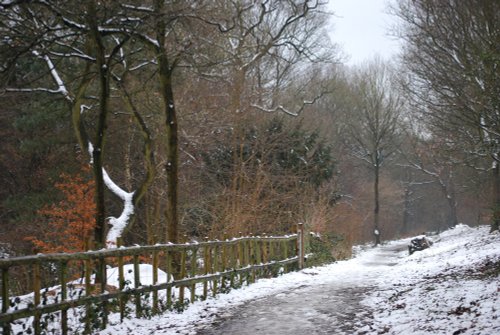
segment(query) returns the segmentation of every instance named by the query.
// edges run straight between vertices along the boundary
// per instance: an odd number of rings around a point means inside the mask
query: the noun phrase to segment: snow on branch
[[[123,233],[130,220],[130,218],[134,213],[133,196],[135,192],[127,192],[118,186],[109,176],[105,169],[103,167],[103,176],[104,182],[108,189],[121,199],[124,203],[123,210],[121,214],[118,218],[114,217],[109,217],[108,222],[111,226],[107,234],[106,241],[107,247],[110,248],[116,247],[117,243],[117,240]]]
[[[33,55],[40,59],[44,60],[47,65],[49,69],[50,74],[57,86],[57,89],[51,89],[42,87],[30,88],[7,88],[6,91],[11,92],[44,92],[54,94],[62,94],[66,100],[72,103],[73,100],[68,91],[64,83],[51,59],[46,55],[42,56],[38,51],[32,51]]]
[[[150,13],[154,13],[154,9],[150,7],[142,6],[137,6],[126,4],[121,4],[122,7],[126,9],[130,9],[141,12]]]
[[[70,95],[64,83],[51,59],[46,55],[42,56],[38,51],[34,50],[33,55],[45,61],[49,69],[51,77],[52,77],[58,87],[55,91],[54,89],[39,88],[29,89],[31,88],[19,89],[7,89],[11,91],[34,92],[34,91],[47,92],[57,94],[62,94],[68,101],[73,102],[73,100]]]
[[[5,91],[10,92],[43,92],[53,94],[59,94],[61,93],[59,89],[51,89],[40,87],[36,87],[34,88],[6,88]]]
[[[43,58],[47,64],[49,68],[52,77],[56,83],[58,87],[58,91],[67,99],[72,102],[72,100],[66,87],[63,81],[59,75],[53,63],[50,58],[46,55]],[[35,50],[34,53],[35,55],[39,56],[37,52]]]
[[[255,108],[262,111],[269,113],[282,112],[288,115],[294,116],[295,117],[299,116],[307,105],[312,105],[326,93],[324,92],[323,92],[312,100],[304,100],[302,103],[301,107],[296,111],[292,111],[288,109],[281,105],[276,106],[271,108],[266,108],[266,107],[255,104],[251,104],[251,107]]]
[[[262,111],[269,113],[282,112],[289,115],[296,117],[299,116],[299,113],[291,111],[281,105],[279,105],[273,108],[268,108],[254,104],[251,104],[251,107],[253,107]]]
[[[113,248],[117,246],[117,240],[123,233],[129,222],[130,218],[134,213],[134,209],[133,198],[135,191],[131,192],[128,192],[119,187],[110,177],[106,170],[102,167],[103,176],[103,180],[107,188],[114,194],[123,201],[123,209],[121,215],[117,218],[112,216],[108,218],[108,223],[111,227],[107,233],[106,242],[108,248]],[[88,149],[91,161],[90,163],[93,164],[93,153],[94,149],[92,143],[88,141]]]
[[[152,64],[156,65],[158,63],[154,60],[147,60],[149,61],[145,61],[135,66],[129,68],[129,70],[130,72],[135,71],[141,69],[141,68]]]
[[[70,57],[79,58],[88,61],[95,62],[95,58],[92,57],[82,52],[63,52],[49,51],[50,54],[55,56],[58,57]],[[60,45],[62,44],[57,43]]]

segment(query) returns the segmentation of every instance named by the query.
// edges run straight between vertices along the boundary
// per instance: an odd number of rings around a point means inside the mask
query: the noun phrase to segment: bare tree
[[[114,245],[132,219],[136,207],[148,186],[152,182],[153,166],[148,164],[148,172],[135,191],[126,191],[118,186],[110,177],[104,166],[107,120],[111,110],[111,90],[120,88],[120,85],[113,85],[113,80],[119,82],[126,71],[118,69],[124,66],[125,45],[130,39],[130,34],[121,34],[116,23],[120,22],[119,29],[131,30],[133,26],[122,20],[124,13],[120,12],[118,4],[110,4],[99,12],[96,1],[89,1],[84,5],[74,2],[59,2],[33,1],[31,2],[8,2],[0,4],[3,8],[1,33],[2,37],[2,51],[7,50],[2,70],[6,91],[31,92],[41,92],[63,98],[68,104],[76,137],[82,151],[88,153],[93,166],[96,189],[96,209],[95,241],[98,246],[102,246],[107,242]],[[27,60],[44,65],[45,70],[39,73],[27,73],[23,82],[11,80],[19,63]],[[123,202],[123,210],[119,217],[106,217],[105,187]],[[145,138],[145,151],[146,161],[151,161],[150,136],[140,114],[136,110],[133,114]],[[94,128],[84,119],[93,112],[97,113],[97,120]],[[131,106],[126,93],[122,92],[126,105]],[[112,228],[107,231],[105,224],[110,224]]]
[[[137,203],[152,182],[155,171],[152,146],[153,137],[164,139],[160,174],[165,175],[167,187],[164,198],[165,220],[167,227],[166,241],[178,242],[179,232],[178,204],[179,152],[178,106],[174,95],[177,86],[188,72],[200,74],[205,78],[229,78],[227,88],[232,111],[241,110],[242,100],[247,107],[259,91],[260,98],[253,108],[296,114],[276,103],[277,91],[293,78],[294,66],[305,60],[318,60],[325,56],[320,47],[320,30],[325,22],[324,1],[279,1],[269,0],[258,2],[238,0],[229,1],[163,1],[159,0],[115,2],[99,2],[94,0],[81,4],[75,1],[34,1],[1,1],[0,49],[6,60],[0,64],[8,89],[24,92],[42,92],[66,99],[70,110],[77,140],[83,152],[88,153],[93,163],[97,189],[96,242],[101,244],[111,237],[112,242],[126,230],[127,225],[132,222]],[[136,121],[138,131],[143,135],[145,164],[148,170],[135,190],[126,190],[109,176],[113,173],[116,181],[125,175],[130,185],[130,166],[121,170],[109,161],[110,115],[130,114]],[[162,129],[151,127],[130,91],[129,82],[143,79],[143,88],[157,93],[155,102],[161,107]],[[29,80],[15,83],[16,67],[22,60],[32,60],[45,65],[43,73],[30,73]],[[107,218],[106,187],[123,203],[123,210],[120,216]],[[315,99],[299,104],[298,112]],[[152,128],[163,136],[152,133]]]
[[[399,97],[392,84],[392,78],[389,66],[377,60],[357,72],[354,77],[353,92],[354,99],[352,113],[349,117],[348,126],[348,144],[353,155],[364,162],[373,172],[374,184],[374,217],[373,232],[376,246],[381,243],[381,232],[379,214],[380,210],[379,181],[382,167],[389,162],[390,158],[396,153],[398,147],[399,125],[402,105]]]
[[[403,21],[401,36],[407,43],[405,47],[403,60],[407,70],[406,87],[414,100],[416,108],[420,109],[426,121],[442,132],[453,133],[456,146],[461,148],[470,155],[490,160],[493,188],[492,192],[493,212],[492,230],[498,230],[500,221],[500,149],[500,102],[498,98],[500,90],[500,52],[498,48],[498,42],[500,38],[500,3],[496,1],[422,0],[412,1],[406,0],[398,2],[395,12]]]
[[[235,112],[242,112],[242,102],[246,101],[254,108],[265,111],[278,111],[296,116],[297,112],[281,106],[278,92],[285,89],[291,81],[299,76],[301,63],[305,61],[320,62],[332,60],[334,54],[330,45],[322,38],[321,34],[327,19],[324,9],[326,2],[315,0],[298,1],[294,0],[280,1],[268,0],[263,2],[258,6],[245,1],[235,1],[236,14],[235,19],[239,23],[227,35],[224,44],[225,56],[230,64],[229,68],[231,81],[230,106]],[[247,84],[250,78],[258,79],[251,85]]]
[[[458,206],[456,186],[456,171],[460,161],[453,156],[450,151],[445,149],[446,144],[440,143],[440,139],[424,139],[418,134],[412,134],[412,148],[403,154],[408,163],[402,164],[405,168],[412,169],[421,173],[428,181],[419,182],[420,185],[424,184],[433,183],[437,185],[448,206],[448,216],[445,228],[455,227],[459,222],[457,211]]]

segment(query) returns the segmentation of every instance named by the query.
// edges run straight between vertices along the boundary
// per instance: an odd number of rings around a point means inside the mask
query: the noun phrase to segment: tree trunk
[[[375,176],[374,189],[374,200],[375,204],[374,209],[374,228],[373,232],[375,239],[375,246],[379,245],[381,240],[380,239],[379,215],[379,179],[380,167],[378,163],[375,166],[374,172]]]
[[[494,194],[493,196],[494,200],[493,209],[493,219],[491,225],[491,232],[495,231],[499,231],[500,221],[500,164],[497,162],[495,162],[495,168],[493,169],[494,191],[493,189]]]
[[[245,80],[245,70],[237,68],[234,73],[230,101],[230,111],[232,114],[231,120],[232,134],[232,176],[230,202],[230,208],[231,214],[230,219],[235,225],[240,227],[242,226],[240,221],[241,217],[240,213],[241,201],[239,193],[242,187],[243,177],[243,158],[244,132],[243,128],[244,122],[240,122],[243,116],[242,111],[242,99]],[[241,68],[241,63],[237,65]]]
[[[160,0],[155,1],[155,2],[155,11],[157,15],[155,26],[156,39],[158,43],[157,48],[158,72],[160,84],[161,94],[164,106],[166,133],[166,159],[165,168],[167,176],[167,201],[165,214],[167,227],[166,232],[167,233],[166,240],[175,244],[179,241],[178,222],[178,162],[179,158],[178,139],[178,129],[175,104],[174,99],[172,78],[175,65],[175,59],[171,64],[165,48],[166,24],[162,16],[164,8],[164,3]]]
[[[407,185],[405,189],[404,198],[404,206],[403,219],[403,223],[401,229],[401,233],[405,234],[408,233],[409,229],[409,224],[411,215],[410,212],[411,201],[410,200],[411,190],[411,186]]]
[[[454,227],[458,224],[457,207],[457,202],[455,194],[453,178],[452,170],[451,169],[446,183],[444,180],[439,180],[442,192],[447,202],[449,209],[448,216],[445,229]]]
[[[406,171],[406,186],[404,190],[404,202],[403,219],[403,223],[400,231],[403,235],[409,232],[410,221],[411,215],[411,204],[412,202],[411,197],[413,193],[412,186],[413,179],[413,175],[411,171],[408,168]]]
[[[101,248],[105,246],[106,231],[105,220],[106,215],[105,210],[105,186],[103,176],[103,155],[105,140],[105,134],[109,101],[109,76],[105,56],[105,52],[102,38],[98,29],[98,25],[96,21],[96,5],[94,1],[90,1],[88,8],[88,15],[90,30],[91,40],[94,47],[99,84],[99,115],[97,125],[95,144],[92,153],[96,192],[96,224],[94,234],[96,248]]]
[[[167,159],[166,163],[167,183],[167,202],[166,209],[167,231],[167,241],[174,243],[178,242],[179,235],[178,228],[178,163],[179,159],[178,142],[178,129],[176,116],[176,112],[173,99],[173,93],[171,83],[171,77],[169,80],[164,92],[167,105],[165,112],[166,112],[166,126],[167,144],[166,153]]]
[[[457,206],[458,206],[457,201],[454,182],[454,171],[451,167],[449,176],[449,188],[450,190],[449,195],[447,198],[449,203],[450,209],[450,215],[449,226],[450,228],[454,227],[459,224],[458,223]]]
[[[456,198],[453,192],[447,196],[447,199],[449,207],[448,227],[449,228],[455,227],[458,223],[457,209],[457,205]]]
[[[162,53],[159,57],[161,92],[164,103],[166,135],[167,140],[166,147],[166,160],[165,167],[167,178],[167,201],[166,208],[167,238],[167,242],[177,243],[179,234],[178,229],[178,162],[179,158],[178,145],[178,129],[172,85],[172,73],[169,67],[166,54]]]

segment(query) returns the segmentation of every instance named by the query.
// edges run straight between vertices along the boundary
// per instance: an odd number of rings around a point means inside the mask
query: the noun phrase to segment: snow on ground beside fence
[[[256,299],[275,295],[301,287],[331,283],[333,278],[357,286],[369,284],[372,289],[362,303],[373,312],[373,320],[359,327],[357,334],[495,334],[500,334],[498,266],[500,262],[500,234],[488,234],[489,227],[470,228],[464,225],[460,225],[433,238],[435,244],[429,249],[409,255],[404,248],[410,239],[391,242],[384,246],[373,248],[359,248],[356,258],[322,267],[306,269],[302,271],[283,275],[277,278],[261,279],[254,284],[205,301],[197,301],[181,314],[172,312],[147,319],[130,319],[119,325],[116,318],[110,319],[116,323],[99,334],[132,333],[136,335],[149,334],[196,334],[198,330],[209,327],[221,314]],[[397,255],[391,259],[391,263],[384,262],[383,255],[386,250],[396,250]],[[404,249],[391,249],[391,245],[402,245]]]
[[[188,306],[183,313],[171,312],[145,319],[130,318],[119,324],[119,313],[109,315],[110,326],[98,334],[105,335],[126,334],[131,333],[135,335],[152,334],[195,334],[202,329],[208,329],[227,312],[261,298],[268,298],[305,287],[335,287],[336,283],[358,287],[370,287],[362,303],[373,317],[355,323],[359,329],[353,334],[437,334],[500,334],[500,303],[499,299],[500,285],[499,281],[500,265],[500,234],[489,234],[489,227],[471,228],[463,224],[432,238],[435,243],[428,249],[409,255],[406,249],[409,239],[390,242],[377,248],[359,247],[355,249],[355,258],[321,267],[310,268],[297,272],[285,274],[276,278],[260,279],[254,284],[240,288]],[[69,323],[74,330],[82,330],[82,325],[78,325],[82,312],[80,307],[69,312]],[[68,288],[68,299],[85,294],[82,283],[74,281]],[[152,277],[151,265],[142,264],[140,268],[142,285],[152,284],[145,277]],[[44,289],[43,299],[51,300],[58,299],[58,287]],[[18,298],[13,308],[26,306],[33,298],[32,294]],[[128,264],[125,273],[127,285],[133,286],[133,266]],[[108,269],[108,283],[118,285],[117,270]],[[159,272],[159,282],[166,282],[166,274]],[[16,324],[13,329],[22,332],[22,324]],[[163,296],[165,291],[161,289],[159,296]]]

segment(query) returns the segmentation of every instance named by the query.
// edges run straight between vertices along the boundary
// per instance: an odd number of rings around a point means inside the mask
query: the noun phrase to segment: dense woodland
[[[331,19],[324,0],[117,1],[0,0],[0,250],[14,256],[42,252],[82,250],[90,239],[97,246],[112,246],[121,235],[127,244],[139,244],[222,238],[231,236],[290,233],[297,222],[304,222],[308,230],[321,233],[322,239],[344,246],[363,241],[379,242],[398,236],[441,230],[461,222],[469,224],[490,224],[498,230],[500,203],[499,149],[500,133],[500,3],[496,1],[422,0],[399,0],[391,11],[401,19],[395,33],[405,42],[401,57],[390,62],[376,58],[355,68],[343,65],[342,51],[326,38]]]

